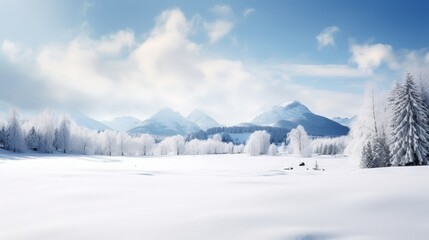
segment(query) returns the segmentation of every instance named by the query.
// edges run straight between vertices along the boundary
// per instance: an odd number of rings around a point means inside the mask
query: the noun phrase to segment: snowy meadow
[[[429,227],[427,220],[429,195],[429,188],[427,184],[429,167],[360,169],[349,158],[324,156],[304,159],[290,156],[265,156],[253,157],[241,154],[229,155],[135,157],[75,156],[31,154],[27,156],[10,154],[0,151],[0,190],[2,194],[0,208],[0,239],[152,239],[347,239],[426,239]],[[316,161],[325,171],[313,170]],[[306,166],[299,167],[300,162],[305,162]],[[292,166],[295,170],[283,170]]]
[[[310,136],[301,124],[284,134],[286,129],[269,127],[256,131],[254,126],[231,128],[240,131],[252,130],[244,144],[233,143],[233,137],[227,132],[210,135],[203,131],[198,134],[157,137],[149,134],[135,134],[112,130],[96,131],[78,125],[66,115],[59,116],[47,111],[28,119],[21,120],[15,110],[0,130],[0,228],[0,239],[155,239],[370,239],[425,239],[429,232],[428,216],[429,186],[425,184],[429,179],[429,168],[427,164],[427,117],[418,114],[427,109],[409,74],[406,81],[392,92],[399,96],[390,101],[396,111],[390,118],[385,118],[375,110],[380,107],[372,100],[369,115],[359,115],[348,136],[332,137]],[[298,101],[274,110],[299,113],[307,109]],[[281,143],[275,141],[285,136]]]

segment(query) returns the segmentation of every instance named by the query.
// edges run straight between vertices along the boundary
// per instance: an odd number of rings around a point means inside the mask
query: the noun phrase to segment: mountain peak
[[[162,109],[156,113],[150,118],[155,119],[161,119],[159,118],[166,119],[172,119],[183,118],[183,117],[180,113],[175,111],[172,109],[168,107]]]
[[[345,135],[348,133],[348,128],[337,123],[331,120],[313,113],[304,105],[298,101],[291,101],[273,107],[255,117],[251,123],[264,126],[272,126],[290,129],[300,125],[304,126],[308,133],[312,135],[332,136]]]
[[[146,133],[155,135],[160,136],[170,136],[179,134],[184,135],[195,132],[199,131],[200,129],[196,124],[183,117],[180,113],[175,111],[170,108],[164,108],[158,112],[148,119],[143,122],[138,126],[128,131],[134,133]]]
[[[278,105],[284,108],[289,110],[292,109],[300,108],[303,112],[310,112],[310,110],[303,104],[299,101],[296,100],[290,101]]]
[[[193,110],[188,116],[187,119],[192,122],[199,126],[201,129],[206,130],[210,128],[217,127],[218,127],[222,126],[211,117],[204,112],[196,109],[197,110]]]

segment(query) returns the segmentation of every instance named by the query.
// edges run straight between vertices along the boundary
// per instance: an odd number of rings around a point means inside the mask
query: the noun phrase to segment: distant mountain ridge
[[[141,120],[134,117],[128,116],[124,116],[122,117],[117,117],[107,121],[102,121],[102,123],[106,125],[112,129],[125,132],[138,126],[143,122]]]
[[[297,127],[298,125],[302,125],[310,135],[319,136],[336,136],[347,135],[349,131],[349,128],[325,117],[314,114],[304,105],[298,101],[292,101],[286,103],[274,106],[268,110],[256,116],[251,122],[252,123],[257,125],[291,129]]]
[[[158,112],[148,119],[144,121],[138,126],[128,131],[129,133],[134,134],[140,134],[145,133],[158,136],[184,135],[196,132],[202,130],[199,126],[185,118],[179,113],[174,111],[170,108],[166,108]]]
[[[353,118],[346,118],[336,117],[332,118],[332,120],[344,126],[350,127],[352,123],[356,118],[356,116],[351,117]]]
[[[111,129],[110,127],[94,119],[93,119],[78,111],[70,111],[68,113],[70,117],[77,125],[88,128],[88,129],[93,130],[102,131]]]
[[[205,113],[199,110],[194,110],[188,115],[187,119],[192,122],[199,126],[202,130],[206,130],[210,128],[219,127],[223,127],[218,122],[211,117]]]

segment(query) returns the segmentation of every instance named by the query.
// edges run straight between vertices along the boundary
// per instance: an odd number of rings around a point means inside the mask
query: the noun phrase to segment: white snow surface
[[[379,169],[357,169],[355,162],[345,157],[324,157],[302,158],[290,156],[273,156],[221,155],[147,157],[143,158],[29,154],[13,154],[0,150],[0,239],[15,240],[40,239],[46,240],[69,239],[91,240],[136,239],[162,240],[166,239],[209,240],[310,239],[426,239],[429,234],[429,167],[395,167]],[[316,161],[325,171],[311,170]],[[298,168],[299,162],[305,162],[307,166]],[[295,170],[282,170],[292,166]]]

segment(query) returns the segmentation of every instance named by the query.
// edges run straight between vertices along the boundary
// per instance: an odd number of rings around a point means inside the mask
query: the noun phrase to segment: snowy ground
[[[90,156],[12,155],[0,150],[0,239],[10,240],[21,239],[61,240],[66,239],[93,240],[97,239],[158,240],[162,239],[211,240],[252,240],[271,239],[276,240],[299,239],[305,240],[324,239],[429,239],[429,167],[411,167],[358,170],[348,158],[333,158],[323,157],[304,159],[284,156],[272,157],[267,156],[253,157],[242,155],[193,156],[134,158]],[[325,171],[314,171],[296,167],[300,161],[305,161],[311,170],[316,159]],[[290,171],[283,171],[284,167],[295,167]]]

